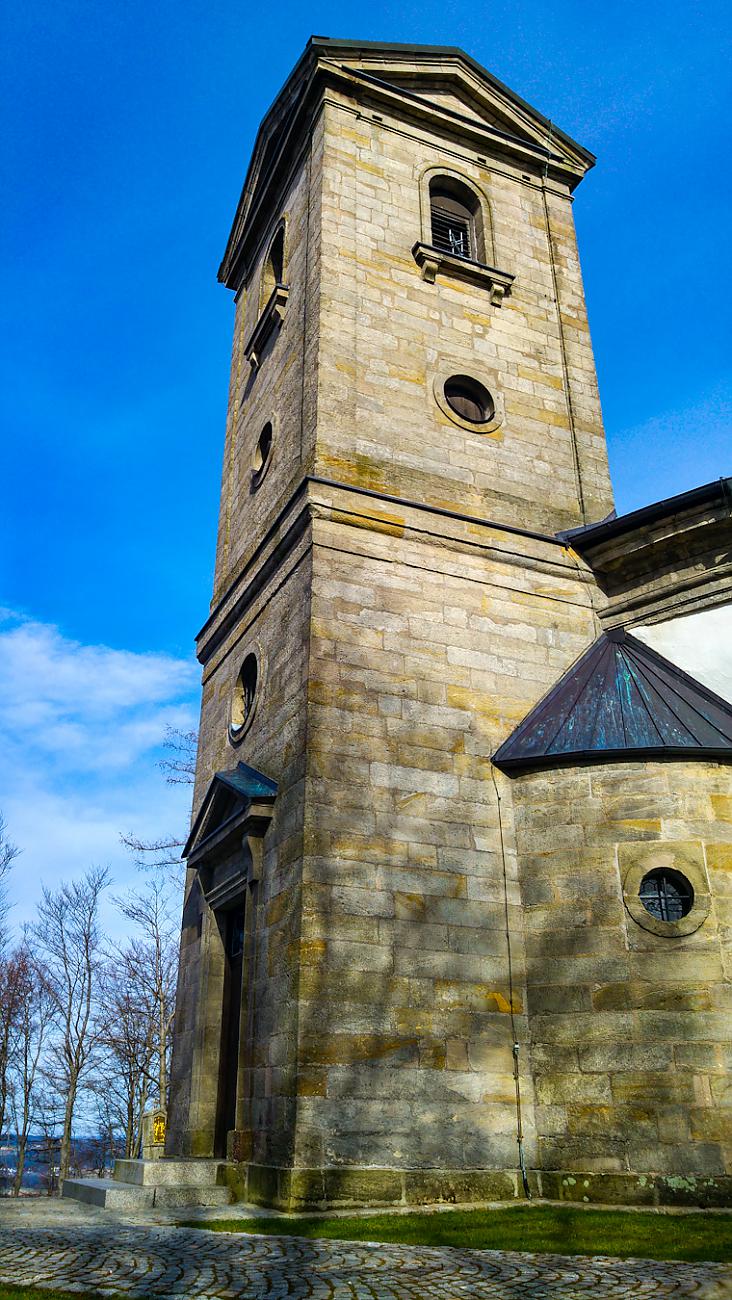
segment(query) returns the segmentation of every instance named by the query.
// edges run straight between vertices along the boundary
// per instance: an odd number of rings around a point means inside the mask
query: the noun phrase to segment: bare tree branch
[[[174,868],[178,874],[181,869],[181,854],[185,841],[169,836],[157,840],[145,841],[138,839],[131,831],[126,834],[120,834],[120,842],[134,855],[135,865],[142,870],[158,869],[162,870]]]
[[[170,834],[151,840],[143,840],[130,831],[120,835],[120,841],[134,856],[135,865],[142,870],[164,873],[172,883],[180,887],[182,870],[181,855],[186,839]],[[157,766],[165,773],[167,783],[192,785],[195,777],[196,753],[198,736],[196,731],[185,732],[168,726],[164,746],[174,757],[162,759]]]
[[[55,1002],[44,971],[34,959],[26,936],[16,955],[18,970],[18,1028],[16,1048],[11,1064],[10,1077],[10,1095],[16,1138],[16,1168],[12,1196],[19,1197],[22,1183],[29,1134],[35,1120],[38,1103],[37,1086],[40,1075],[40,1062],[55,1012]]]
[[[160,760],[158,767],[166,775],[166,779],[169,784],[193,784],[195,776],[198,733],[194,730],[185,732],[168,726],[164,746],[173,753],[174,757]]]
[[[6,925],[9,906],[7,891],[7,877],[13,862],[22,851],[7,837],[7,824],[1,811],[0,814],[0,953],[4,948],[7,940]]]
[[[101,936],[98,919],[100,895],[109,882],[108,870],[92,867],[80,881],[64,884],[54,893],[45,888],[38,910],[38,920],[30,933],[45,969],[53,1000],[58,1033],[52,1042],[46,1072],[55,1074],[57,1085],[64,1098],[64,1112],[59,1163],[61,1180],[68,1176],[73,1118],[80,1084],[93,1063],[99,1033],[94,1017],[100,961]]]

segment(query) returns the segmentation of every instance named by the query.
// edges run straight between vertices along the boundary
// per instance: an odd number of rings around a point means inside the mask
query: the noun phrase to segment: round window
[[[258,676],[258,668],[256,656],[251,652],[243,662],[234,691],[232,702],[230,731],[233,738],[241,738],[253,714],[256,696]]]
[[[268,421],[261,433],[256,447],[252,464],[252,488],[256,489],[262,481],[268,465],[273,445],[273,435],[272,424]]]
[[[444,395],[450,409],[461,418],[475,424],[483,424],[492,420],[495,414],[495,403],[490,393],[484,385],[474,378],[464,375],[455,375],[446,380],[444,386]]]
[[[646,874],[642,879],[639,890],[639,898],[647,912],[658,920],[666,922],[676,922],[689,914],[694,902],[694,890],[688,879],[680,873],[669,869],[656,869]]]

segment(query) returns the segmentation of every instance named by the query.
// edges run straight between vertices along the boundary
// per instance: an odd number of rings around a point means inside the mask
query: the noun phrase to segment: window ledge
[[[471,282],[489,290],[491,303],[497,306],[501,305],[505,296],[509,294],[515,277],[505,272],[468,258],[461,257],[421,242],[416,242],[412,249],[412,254],[421,271],[422,279],[429,283],[434,283],[438,273]]]
[[[256,325],[245,346],[244,353],[246,359],[254,371],[259,367],[263,348],[271,334],[282,324],[289,295],[289,286],[282,284],[277,284],[260,315]]]

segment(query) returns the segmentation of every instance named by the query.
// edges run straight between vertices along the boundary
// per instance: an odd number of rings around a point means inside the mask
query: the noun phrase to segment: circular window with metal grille
[[[495,414],[495,403],[488,389],[479,381],[467,375],[454,375],[445,381],[444,388],[445,398],[451,410],[461,418],[475,424],[484,424],[492,420]]]
[[[645,909],[652,917],[665,922],[677,922],[690,913],[694,902],[694,891],[692,885],[681,873],[667,869],[658,869],[647,873],[642,879],[639,890],[639,897]]]
[[[661,938],[678,938],[694,933],[710,915],[711,895],[700,843],[647,841],[636,843],[628,841],[618,845],[618,861],[623,870],[622,891],[625,908],[636,924],[646,931]]]

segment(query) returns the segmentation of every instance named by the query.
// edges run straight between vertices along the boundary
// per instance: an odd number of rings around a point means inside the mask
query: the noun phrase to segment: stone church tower
[[[594,157],[458,49],[313,39],[262,123],[221,269],[236,308],[214,595],[197,647],[203,670],[202,723],[183,927],[167,1154],[218,1157],[237,1196],[277,1206],[483,1200],[526,1193],[608,1200],[720,1200],[730,1193],[729,991],[723,947],[732,849],[732,709],[711,689],[679,669],[632,630],[721,605],[730,589],[728,485],[718,484],[616,521],[573,223],[572,196]]]

